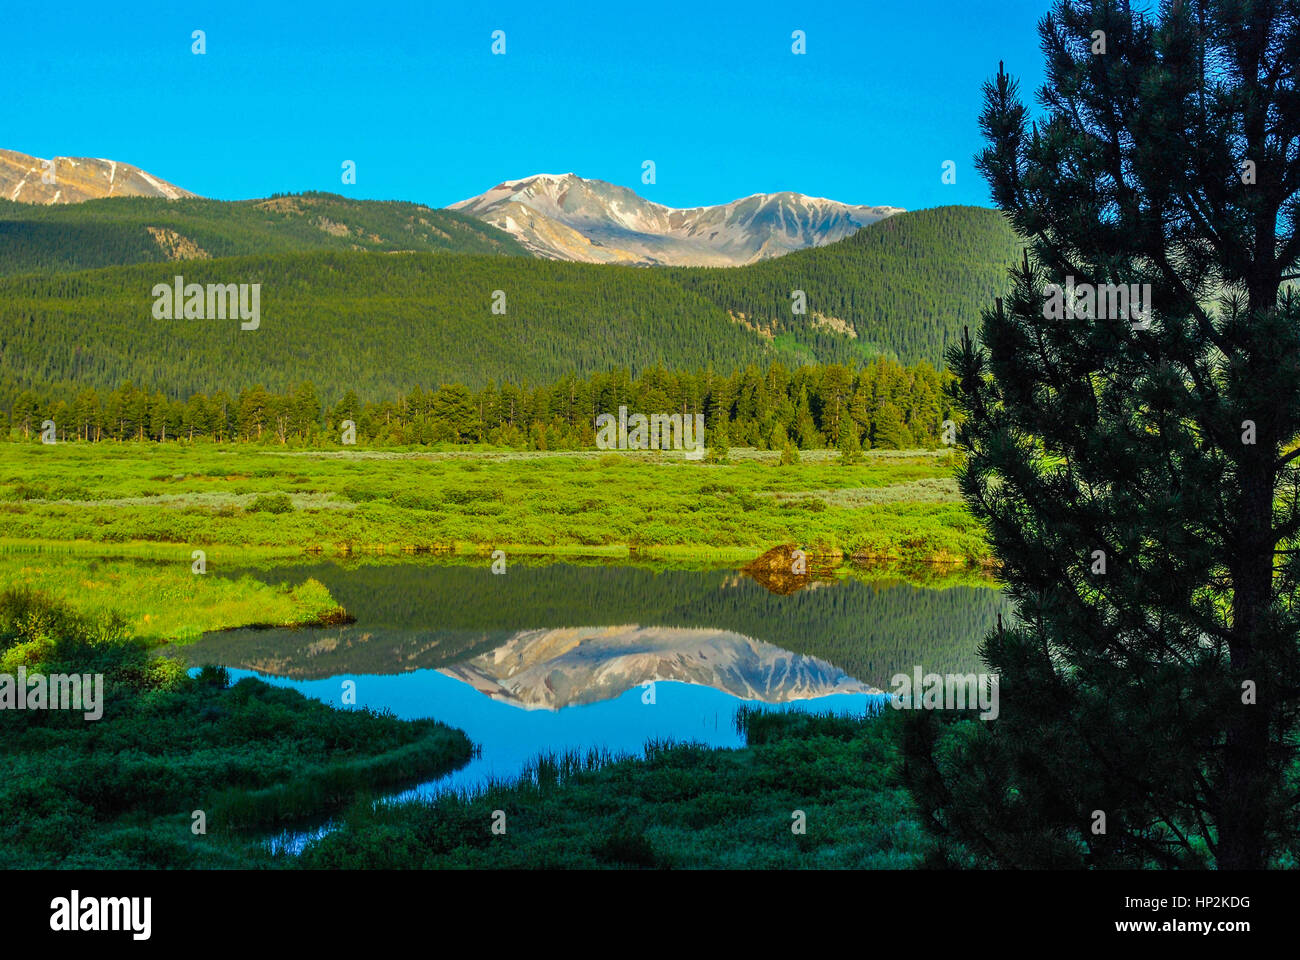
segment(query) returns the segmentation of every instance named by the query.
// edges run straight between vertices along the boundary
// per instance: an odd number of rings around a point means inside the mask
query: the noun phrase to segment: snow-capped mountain
[[[524,630],[496,649],[440,671],[469,684],[487,696],[525,708],[556,710],[567,706],[605,701],[650,681],[675,681],[711,687],[742,699],[782,703],[841,693],[881,693],[827,662],[723,629],[620,626]]]
[[[197,196],[192,193],[160,179],[132,165],[107,159],[60,157],[41,159],[10,150],[0,149],[0,197],[9,200],[37,204],[74,203],[113,196],[141,196],[177,199]]]
[[[671,265],[735,266],[777,256],[806,247],[823,245],[840,239],[873,222],[902,211],[897,207],[852,205],[790,192],[757,194],[720,205],[679,209],[648,201],[625,187],[568,174],[544,174],[504,182],[480,195],[455,203],[449,208],[473,215],[516,236],[531,252],[546,258],[590,262]]]

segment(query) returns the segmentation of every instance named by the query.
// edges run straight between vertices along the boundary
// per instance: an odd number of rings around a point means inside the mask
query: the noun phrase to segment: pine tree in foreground
[[[1300,1],[1192,0],[1163,5],[1155,20],[1113,2],[1059,3],[1040,25],[1048,76],[1035,124],[1004,70],[988,85],[981,123],[990,145],[977,160],[998,205],[1031,247],[1007,297],[984,314],[977,347],[968,338],[948,356],[959,380],[952,394],[967,416],[959,437],[969,459],[960,472],[962,495],[988,531],[1017,614],[985,640],[983,655],[1000,680],[997,720],[940,722],[922,710],[908,715],[904,775],[950,859],[1014,866],[1130,866],[1254,868],[1297,863],[1298,580],[1300,542],[1300,299],[1287,291],[1297,277],[1300,168]]]

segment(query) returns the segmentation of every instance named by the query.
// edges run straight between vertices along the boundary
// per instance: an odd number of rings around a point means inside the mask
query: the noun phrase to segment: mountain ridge
[[[177,186],[128,163],[101,158],[67,157],[39,158],[16,151],[0,148],[0,198],[34,205],[71,204],[117,196],[161,197],[170,200],[198,198],[197,194]]]
[[[537,257],[593,263],[619,263],[643,266],[741,266],[843,239],[863,227],[905,210],[896,207],[849,204],[790,191],[751,194],[723,204],[675,208],[645,198],[623,186],[567,174],[539,174],[500,183],[481,194],[449,205],[446,209],[468,213],[509,233]]]
[[[543,259],[640,266],[737,267],[836,242],[873,223],[905,211],[893,206],[850,204],[791,191],[751,194],[722,204],[675,208],[641,196],[629,188],[572,174],[538,174],[501,182],[485,192],[443,207],[440,215],[469,217],[509,236],[513,243],[495,242],[506,253],[526,253]],[[9,149],[0,149],[0,200],[30,208],[74,206],[127,197],[175,202],[204,200],[201,196],[124,162],[99,158],[56,157],[46,160]],[[136,263],[155,258],[143,252],[156,246],[170,260],[261,252],[253,248],[208,250],[204,242],[164,223],[140,224],[151,235],[152,245],[136,237]],[[408,250],[393,239],[362,231],[352,249]],[[232,208],[290,203],[275,197],[230,202]],[[311,191],[288,197],[333,197],[337,203],[380,204]],[[325,220],[319,228],[346,238],[348,225]],[[449,236],[446,244],[415,243],[409,249],[457,248]],[[6,250],[0,248],[0,274],[18,272],[7,262]],[[46,269],[61,258],[48,256],[35,269]],[[74,263],[72,268],[108,266],[115,263]],[[0,209],[1,221],[24,219]],[[424,204],[407,204],[414,209],[430,211]],[[480,243],[469,252],[484,252]]]

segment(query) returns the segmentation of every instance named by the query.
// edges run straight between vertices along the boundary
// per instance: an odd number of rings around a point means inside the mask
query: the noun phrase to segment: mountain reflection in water
[[[689,740],[719,747],[743,745],[732,719],[740,704],[861,714],[889,688],[889,677],[919,665],[939,673],[981,670],[975,651],[1003,604],[998,591],[977,585],[927,589],[898,581],[812,580],[802,589],[774,593],[748,575],[728,570],[658,572],[626,566],[512,565],[506,575],[492,575],[487,564],[455,565],[392,561],[342,565],[326,563],[249,572],[268,583],[300,583],[313,576],[356,618],[352,624],[315,628],[212,632],[180,652],[193,668],[210,663],[230,667],[236,679],[250,673],[340,706],[343,681],[355,680],[356,706],[390,710],[400,717],[433,717],[464,730],[483,752],[465,768],[417,792],[481,785],[486,777],[512,777],[540,752],[595,748],[638,754],[649,739]]]
[[[634,687],[661,680],[707,686],[744,700],[778,703],[842,693],[879,693],[824,661],[795,653],[727,631],[689,628],[618,626],[524,631],[497,648],[442,672],[464,681],[486,695],[529,708],[553,709],[614,698]]]

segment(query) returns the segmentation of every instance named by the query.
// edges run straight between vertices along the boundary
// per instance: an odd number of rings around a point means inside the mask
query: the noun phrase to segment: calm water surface
[[[356,705],[390,710],[402,718],[432,717],[465,731],[482,753],[462,769],[405,793],[422,796],[518,776],[526,762],[543,752],[596,748],[637,755],[650,739],[673,739],[729,748],[743,744],[733,722],[739,705],[862,714],[898,671],[979,672],[975,649],[1002,606],[998,591],[977,585],[927,589],[896,581],[845,580],[774,586],[730,570],[655,572],[628,566],[511,565],[504,575],[492,575],[486,561],[475,566],[381,561],[354,565],[319,564],[255,572],[264,581],[298,583],[311,576],[323,582],[356,620],[349,625],[306,629],[238,630],[209,634],[185,651],[192,667],[220,663],[237,679],[249,674],[340,706],[346,681],[355,681]]]

